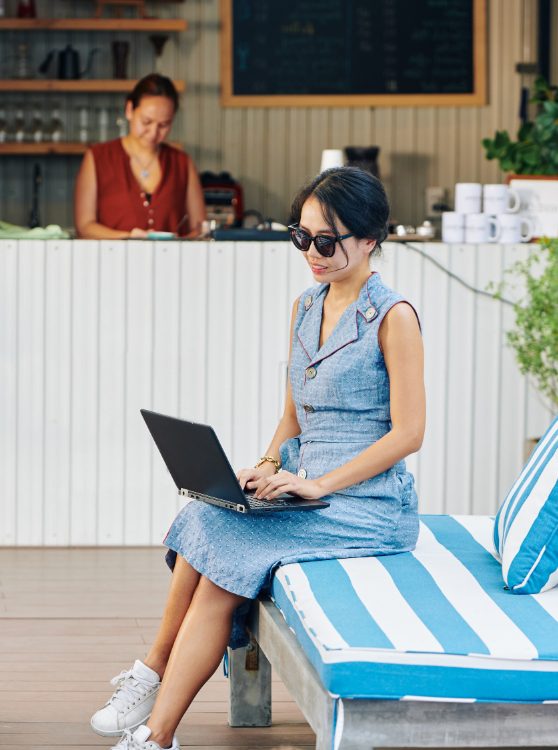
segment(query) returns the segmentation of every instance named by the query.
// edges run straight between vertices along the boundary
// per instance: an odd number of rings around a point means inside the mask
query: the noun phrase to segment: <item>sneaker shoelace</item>
[[[106,705],[113,705],[117,711],[123,711],[134,705],[139,700],[145,698],[155,686],[150,682],[137,677],[133,673],[133,669],[128,670],[123,670],[121,673],[110,680],[110,684],[118,688],[108,701]]]
[[[123,734],[117,746],[116,746],[111,750],[137,750],[145,747],[144,743],[140,744],[134,739],[132,730],[124,730]]]

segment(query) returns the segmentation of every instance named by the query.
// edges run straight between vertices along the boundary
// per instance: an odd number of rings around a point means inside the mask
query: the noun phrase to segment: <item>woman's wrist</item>
[[[267,463],[272,464],[275,468],[275,474],[281,469],[281,464],[280,460],[271,455],[267,454],[268,455],[263,455],[255,465],[255,468],[258,468]]]

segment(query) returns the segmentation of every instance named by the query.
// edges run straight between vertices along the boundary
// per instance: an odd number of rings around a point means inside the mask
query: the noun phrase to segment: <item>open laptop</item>
[[[256,499],[242,489],[221,445],[213,429],[209,426],[187,421],[143,409],[141,413],[169,471],[181,495],[242,513],[248,513],[256,511],[299,511],[314,510],[328,507],[330,503],[320,500],[310,500],[284,493],[274,500]]]

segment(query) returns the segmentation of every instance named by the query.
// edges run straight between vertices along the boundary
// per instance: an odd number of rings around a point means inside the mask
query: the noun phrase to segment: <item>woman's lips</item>
[[[310,264],[311,271],[316,274],[324,273],[325,272],[329,270],[326,266],[323,266],[315,264]]]

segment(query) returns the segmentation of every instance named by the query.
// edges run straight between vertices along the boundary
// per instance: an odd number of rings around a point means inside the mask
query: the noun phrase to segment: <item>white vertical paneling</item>
[[[35,241],[19,241],[18,246],[18,283],[17,344],[18,352],[17,371],[18,375],[17,396],[17,498],[16,543],[22,545],[43,545],[44,495],[44,395],[45,341],[44,317],[45,295],[45,243]]]
[[[182,242],[181,247],[180,284],[180,337],[179,341],[180,365],[179,415],[192,421],[206,422],[207,385],[206,378],[207,357],[209,289],[208,267],[209,257],[206,243],[198,242]]]
[[[17,459],[16,445],[17,441],[18,354],[17,322],[18,304],[17,242],[4,240],[0,242],[0,302],[2,309],[0,316],[0,494],[0,545],[12,545],[16,543],[16,537]]]
[[[111,545],[124,543],[124,432],[126,332],[125,315],[128,290],[126,284],[126,241],[108,241],[100,244],[99,329],[99,380],[98,463],[98,492],[97,543]]]
[[[505,341],[505,331],[510,330],[514,324],[513,310],[508,306],[503,306],[502,313],[503,328],[501,342],[501,378],[499,423],[500,427],[499,452],[499,487],[498,496],[502,498],[515,480],[517,468],[523,462],[523,437],[525,428],[526,394],[526,385],[516,366],[514,353]],[[525,246],[517,245],[504,245],[504,267],[507,268],[517,261],[526,257],[529,251]],[[505,293],[513,299],[514,291],[510,289]]]
[[[473,381],[474,361],[473,323],[474,319],[474,296],[458,282],[452,279],[450,283],[448,317],[448,365],[445,373],[448,378],[446,412],[446,439],[451,447],[446,458],[446,479],[445,483],[446,505],[449,512],[458,513],[470,513],[471,493],[471,477],[470,472],[471,462],[472,406],[475,386]],[[475,277],[475,258],[474,249],[470,246],[455,246],[450,252],[450,268],[452,272],[469,284],[473,285]]]
[[[45,396],[44,413],[44,524],[43,544],[68,544],[70,540],[70,485],[71,395],[72,382],[71,363],[71,323],[73,311],[71,303],[72,279],[71,263],[72,243],[61,241],[50,241],[46,243],[45,302],[45,358],[44,381]]]
[[[236,243],[234,275],[235,300],[234,311],[234,322],[233,375],[234,389],[232,402],[233,442],[230,458],[233,466],[237,469],[254,464],[265,448],[260,438],[259,404],[260,404],[262,380],[260,376],[261,351],[262,311],[263,303],[262,274],[262,257],[261,246],[252,242]]]
[[[76,241],[71,243],[72,263],[71,364],[71,446],[69,474],[70,480],[70,540],[72,544],[91,545],[96,544],[97,500],[98,421],[99,411],[98,395],[99,291],[99,244],[95,241]]]
[[[261,327],[260,333],[261,343],[261,356],[260,365],[262,374],[259,407],[261,451],[265,450],[273,435],[281,414],[282,400],[282,390],[284,382],[284,361],[288,358],[290,314],[287,300],[288,280],[286,254],[291,248],[282,243],[264,243],[261,250],[263,267],[262,286]]]
[[[178,413],[180,384],[180,354],[178,349],[180,338],[180,307],[181,303],[180,288],[179,256],[180,242],[158,242],[154,244],[154,259],[153,350],[152,354],[153,368],[153,408],[159,412],[173,415]],[[162,460],[157,455],[153,470],[153,500],[151,512],[151,543],[157,543],[161,541],[173,517],[177,498],[174,488],[174,484]]]
[[[154,250],[153,243],[142,241],[129,241],[126,248],[126,286],[128,291],[125,302],[126,306],[125,397],[124,425],[125,435],[124,462],[125,473],[124,492],[124,541],[128,544],[141,544],[151,537],[152,468],[153,443],[140,415],[140,408],[153,408],[153,329],[154,323],[153,300],[153,282]]]
[[[475,388],[472,409],[473,428],[472,435],[472,496],[471,513],[495,512],[501,499],[498,490],[498,461],[500,393],[501,383],[501,332],[502,306],[489,297],[479,296],[476,300],[474,323],[474,378]],[[480,245],[477,249],[477,269],[475,283],[476,288],[485,290],[490,282],[500,277],[502,261],[501,252],[494,252],[494,245]]]
[[[424,291],[421,309],[418,312],[421,319],[424,346],[426,402],[427,409],[426,430],[423,445],[420,452],[422,469],[419,499],[421,512],[442,513],[446,507],[445,483],[448,454],[451,449],[446,436],[446,413],[448,393],[448,339],[449,277],[437,266],[425,259],[424,268]],[[446,245],[424,243],[423,252],[444,268],[449,267],[451,247]]]
[[[213,425],[235,467],[250,465],[267,446],[281,412],[285,385],[290,309],[294,298],[314,283],[303,256],[288,243],[196,243],[98,242],[51,243],[0,242],[0,359],[2,380],[0,424],[2,494],[0,498],[1,544],[158,544],[179,503],[170,479],[137,411],[142,405]],[[421,512],[493,512],[522,463],[523,438],[543,431],[552,416],[518,372],[512,351],[504,344],[504,331],[513,326],[513,310],[448,278],[444,266],[479,289],[502,278],[502,268],[530,251],[524,246],[447,246],[435,243],[414,246],[386,242],[384,258],[373,261],[385,280],[417,306],[423,328],[427,398],[427,430],[422,451],[407,463],[416,470]]]
[[[235,252],[234,243],[215,242],[208,245],[209,261],[207,320],[207,359],[206,368],[207,395],[206,410],[207,422],[213,426],[227,455],[231,455],[233,443],[232,424],[232,398],[234,391],[233,368],[235,292],[233,284],[234,276],[234,260]]]
[[[396,289],[415,309],[420,318],[420,311],[423,306],[423,259],[421,249],[412,244],[397,245],[398,265],[398,281]],[[413,472],[418,485],[420,484],[421,474],[421,466],[420,453],[414,453],[407,458],[407,468]]]

